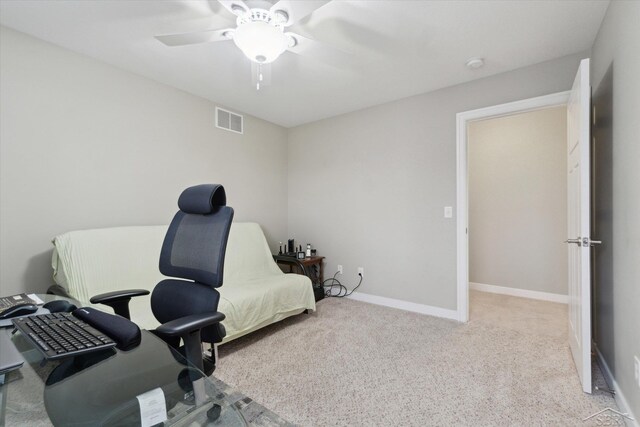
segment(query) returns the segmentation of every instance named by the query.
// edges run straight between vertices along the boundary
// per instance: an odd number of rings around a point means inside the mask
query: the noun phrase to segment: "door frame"
[[[457,169],[456,173],[457,189],[456,224],[457,232],[457,317],[460,322],[469,322],[469,285],[468,222],[468,128],[469,122],[501,117],[560,106],[567,105],[570,91],[564,91],[556,93],[492,106],[458,113],[456,117],[456,159]]]

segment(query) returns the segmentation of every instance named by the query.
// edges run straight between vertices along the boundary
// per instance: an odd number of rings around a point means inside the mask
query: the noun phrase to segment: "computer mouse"
[[[6,319],[32,314],[38,310],[38,306],[33,304],[27,303],[23,303],[25,304],[20,304],[13,307],[9,308],[0,315],[0,319]]]
[[[65,312],[71,312],[77,309],[77,307],[66,300],[53,300],[43,305],[43,308],[49,309],[50,313]]]

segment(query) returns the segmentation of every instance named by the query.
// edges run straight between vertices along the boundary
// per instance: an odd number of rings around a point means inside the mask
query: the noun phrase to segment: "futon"
[[[88,307],[90,297],[101,293],[127,289],[147,289],[151,291],[156,284],[166,278],[159,272],[158,265],[162,243],[168,226],[130,226],[74,231],[62,234],[53,239],[54,250],[52,257],[53,278],[56,284],[50,288],[50,292],[69,295]],[[227,333],[223,342],[227,342],[263,327],[307,310],[315,310],[315,300],[310,279],[303,275],[283,273],[274,261],[261,228],[257,223],[232,223],[225,257],[223,286],[217,289],[221,295],[218,310],[227,316],[223,323]],[[132,298],[131,303],[131,320],[146,329],[153,329],[159,326],[149,308],[149,296]],[[112,309],[103,305],[95,305],[98,309],[108,311]]]

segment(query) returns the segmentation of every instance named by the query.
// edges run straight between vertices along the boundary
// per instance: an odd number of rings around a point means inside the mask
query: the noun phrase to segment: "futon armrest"
[[[132,290],[124,290],[108,292],[91,297],[89,301],[93,304],[104,304],[113,308],[116,314],[130,320],[129,303],[132,297],[147,295],[151,292],[144,289],[134,289]]]
[[[292,265],[299,267],[304,274],[308,276],[307,271],[305,265],[300,262],[297,258],[289,256],[279,255],[273,255],[273,260],[277,263]]]
[[[179,318],[163,324],[155,330],[161,334],[172,337],[182,337],[187,334],[196,331],[198,331],[206,327],[220,322],[225,319],[225,314],[218,312],[209,312],[205,313],[195,314]]]
[[[52,285],[48,288],[46,293],[50,295],[54,295],[61,296],[68,298],[73,298],[68,292],[65,288],[57,284],[53,284],[55,285]]]

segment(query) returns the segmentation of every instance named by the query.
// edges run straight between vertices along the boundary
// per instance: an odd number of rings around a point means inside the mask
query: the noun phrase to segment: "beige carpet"
[[[216,376],[291,422],[307,426],[446,425],[596,425],[596,419],[584,424],[583,419],[606,407],[616,408],[613,398],[601,391],[588,396],[582,392],[567,343],[567,309],[564,305],[472,291],[470,323],[465,324],[346,299],[326,299],[318,303],[316,314],[296,316],[220,347],[220,361]],[[598,371],[600,385],[604,385]]]

